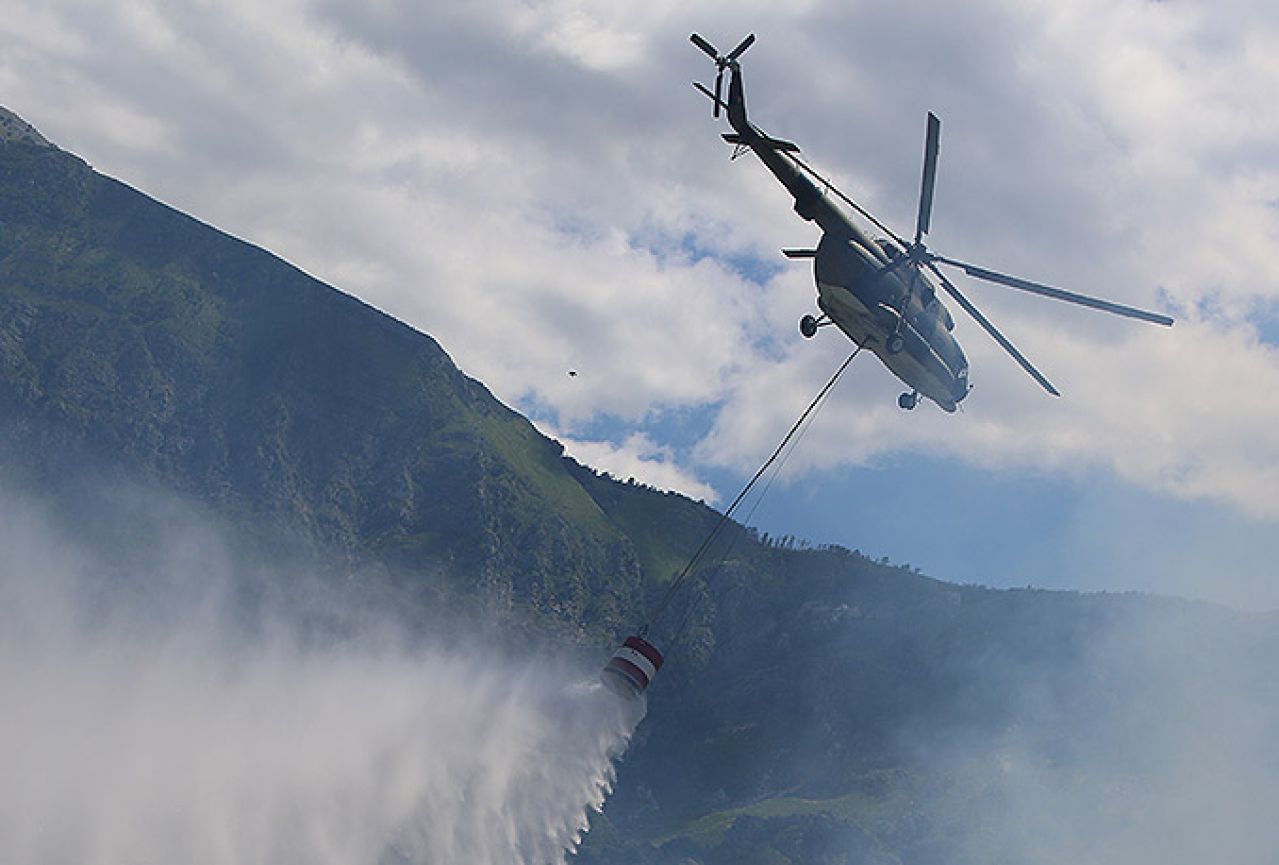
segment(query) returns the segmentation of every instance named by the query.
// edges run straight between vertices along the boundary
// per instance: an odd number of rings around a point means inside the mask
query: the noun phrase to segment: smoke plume
[[[10,494],[0,498],[0,811],[0,860],[9,863],[191,863],[558,863],[576,845],[611,787],[613,765],[643,712],[600,688],[590,667],[541,652],[519,658],[508,649],[407,637],[400,625],[363,616],[346,628],[306,629],[281,608],[246,617],[237,598],[238,567],[213,532],[197,524],[178,525],[160,506],[135,531],[127,574],[111,569],[93,539]]]

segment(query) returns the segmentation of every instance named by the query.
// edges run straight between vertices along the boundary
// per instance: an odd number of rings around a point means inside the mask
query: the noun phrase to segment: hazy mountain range
[[[127,483],[175,494],[228,527],[248,550],[321,562],[334,581],[358,574],[370,594],[385,593],[410,622],[436,604],[460,604],[494,625],[599,658],[636,623],[719,516],[704,504],[600,474],[576,462],[457,367],[437,342],[278,259],[97,173],[7,112],[0,112],[0,484],[45,498],[75,521],[104,501],[91,487]],[[687,622],[650,696],[649,712],[619,770],[618,787],[579,857],[587,862],[895,862],[1264,861],[1279,839],[1271,820],[1279,759],[1270,733],[1279,713],[1272,668],[1279,646],[1279,620],[1181,600],[952,585],[848,550],[766,538],[736,526],[676,603]]]

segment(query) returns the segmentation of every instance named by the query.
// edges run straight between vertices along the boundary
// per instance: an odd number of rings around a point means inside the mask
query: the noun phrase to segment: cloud
[[[1279,70],[1266,47],[1279,28],[1267,6],[1240,1],[1213,13],[1174,4],[968,5],[723,5],[693,17],[676,3],[615,10],[567,1],[468,7],[319,3],[83,7],[17,2],[0,27],[0,82],[12,107],[56,142],[160,198],[260,244],[434,336],[505,401],[554,420],[566,437],[584,439],[601,417],[623,421],[609,447],[621,452],[643,421],[692,408],[720,405],[719,422],[702,443],[652,440],[703,461],[677,470],[685,478],[712,464],[750,470],[840,358],[840,348],[798,342],[793,322],[814,305],[811,278],[775,250],[815,240],[774,181],[751,159],[731,163],[689,81],[713,71],[686,39],[692,29],[726,45],[752,29],[761,37],[745,59],[752,116],[766,129],[800,142],[809,160],[900,231],[913,222],[924,112],[936,109],[945,122],[931,242],[940,250],[1005,270],[1141,306],[1173,305],[1181,321],[1169,332],[974,284],[969,295],[1066,394],[1049,400],[970,321],[957,324],[978,386],[959,417],[895,410],[898,384],[871,361],[856,366],[793,466],[807,472],[929,451],[989,467],[1070,472],[1101,466],[1150,489],[1229,502],[1250,514],[1276,518],[1267,447],[1242,447],[1279,421],[1279,403],[1254,397],[1275,374],[1276,357],[1251,337],[1255,315],[1279,293],[1279,268],[1270,251],[1279,228],[1279,160],[1272,146],[1279,124],[1269,104]],[[636,464],[667,484],[671,459]]]
[[[630,434],[620,445],[605,441],[578,440],[557,435],[553,430],[543,430],[544,434],[557,439],[564,445],[567,454],[582,463],[599,469],[620,480],[636,479],[662,490],[679,492],[691,498],[714,504],[718,498],[716,492],[710,485],[685,471],[676,464],[673,448],[655,443],[648,435],[641,433]]]

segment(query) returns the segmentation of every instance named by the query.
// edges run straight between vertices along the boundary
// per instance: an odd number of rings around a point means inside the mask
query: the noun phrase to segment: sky
[[[926,112],[942,117],[941,155],[929,243],[934,251],[1177,317],[1168,330],[962,280],[961,288],[1064,394],[1048,397],[973,323],[954,310],[974,389],[958,414],[896,408],[900,384],[870,355],[855,361],[750,517],[761,531],[844,545],[957,582],[1180,594],[1253,610],[1279,608],[1279,275],[1279,112],[1279,10],[1267,2],[917,2],[680,3],[496,2],[111,2],[0,0],[0,102],[103,173],[257,245],[435,337],[462,368],[592,466],[725,506],[850,349],[832,328],[805,342],[795,324],[816,306],[810,263],[781,258],[779,248],[814,244],[817,230],[793,214],[787,194],[752,157],[733,161],[704,100],[688,84],[713,79],[713,66],[687,39],[694,30],[726,50],[751,31],[759,40],[742,59],[752,120],[771,133],[800,143],[807,161],[902,234],[914,220]]]

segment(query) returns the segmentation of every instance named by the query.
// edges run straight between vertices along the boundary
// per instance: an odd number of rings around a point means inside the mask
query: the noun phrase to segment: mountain
[[[0,484],[38,489],[72,512],[81,505],[85,476],[119,478],[176,492],[234,526],[249,547],[312,555],[349,573],[379,567],[406,600],[404,616],[443,590],[563,643],[601,652],[635,622],[719,518],[711,508],[678,495],[615,480],[579,464],[455,366],[437,342],[264,251],[168,208],[52,145],[16,116],[0,110]],[[1160,755],[1192,753],[1186,783],[1201,766],[1279,768],[1273,750],[1233,748],[1279,717],[1270,669],[1279,643],[1277,620],[1172,599],[960,587],[841,548],[766,541],[733,524],[709,568],[687,587],[688,621],[650,698],[650,712],[620,770],[618,788],[579,856],[585,862],[940,862],[1075,861],[1098,851],[1034,830],[1036,819],[1069,805],[1091,827],[1111,813],[1163,816],[1151,799],[1166,768]],[[1111,835],[1080,832],[1097,845]]]
[[[435,341],[249,244],[234,240],[90,169],[83,161],[27,135],[8,140],[0,150],[0,399],[3,471],[29,478],[66,478],[79,463],[104,466],[187,493],[269,538],[282,536],[410,570],[438,569],[574,624],[589,622],[613,629],[633,611],[642,575],[634,546],[573,477],[559,447],[457,369]]]

